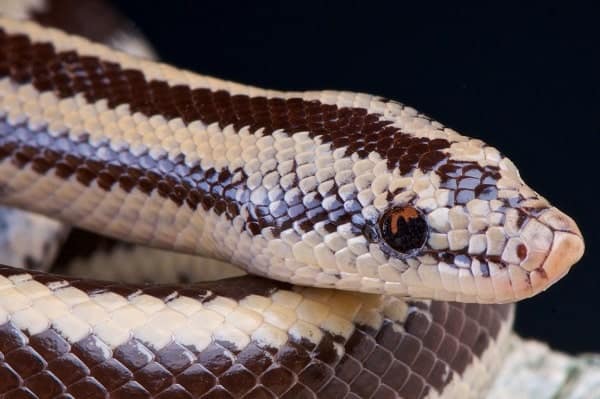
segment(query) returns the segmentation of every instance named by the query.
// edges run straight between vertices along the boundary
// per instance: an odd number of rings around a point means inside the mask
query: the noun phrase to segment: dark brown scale
[[[52,166],[49,162],[42,157],[37,156],[32,160],[31,165],[32,163],[32,169],[37,173],[41,174],[45,174]]]
[[[481,184],[483,185],[478,185],[475,189],[474,193],[475,197],[476,198],[487,201],[490,201],[498,198],[498,191],[496,186],[494,185],[485,185]]]
[[[517,227],[518,228],[520,229],[528,218],[527,214],[521,210],[519,208],[518,211]]]
[[[146,194],[150,194],[153,190],[154,189],[154,185],[152,181],[146,177],[141,177],[141,178],[137,180],[137,188],[141,191]]]
[[[54,166],[54,170],[56,171],[56,175],[61,178],[66,179],[68,179],[74,172],[74,168],[66,162],[62,160],[57,162]],[[18,155],[17,158],[12,158],[14,159],[18,159]],[[99,179],[99,183],[100,181],[102,179]],[[22,167],[24,166],[23,164]]]
[[[97,178],[97,182],[100,187],[108,191],[110,189],[117,179],[107,171],[103,170],[98,173]]]
[[[424,170],[432,170],[440,163],[448,157],[440,151],[430,151],[423,154],[419,159],[418,168]]]

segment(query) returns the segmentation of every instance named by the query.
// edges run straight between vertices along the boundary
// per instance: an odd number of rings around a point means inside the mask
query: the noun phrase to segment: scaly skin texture
[[[445,398],[480,398],[500,364],[513,316],[513,306],[401,300],[395,297],[311,288],[295,288],[254,277],[245,277],[213,283],[148,286],[101,282],[29,273],[6,267],[0,269],[0,338],[0,351],[5,355],[0,364],[0,397],[30,393],[38,397],[57,397],[64,392],[78,398],[115,397],[148,397],[341,398],[421,398],[441,395]]]
[[[402,105],[366,95],[334,92],[302,93],[270,92],[208,78],[130,57],[39,26],[5,20],[2,53],[5,78],[1,84],[3,111],[1,181],[4,187],[3,201],[114,236],[161,247],[209,255],[232,262],[253,273],[299,284],[439,299],[478,302],[505,302],[529,296],[542,290],[562,276],[583,252],[583,241],[575,223],[524,184],[512,163],[492,147],[460,135]],[[381,215],[396,207],[413,207],[429,225],[424,246],[406,254],[392,249],[380,226]]]
[[[500,360],[512,320],[513,306],[478,304],[509,302],[536,294],[560,278],[583,253],[583,241],[576,224],[526,185],[509,159],[479,140],[465,137],[399,103],[364,94],[341,92],[275,92],[226,82],[133,57],[34,23],[0,19],[0,201],[121,239],[225,260],[256,274],[286,282],[279,283],[248,277],[207,284],[154,286],[118,284],[27,273],[8,267],[0,269],[0,378],[0,393],[57,396],[65,392],[77,397],[190,397],[480,397]],[[288,283],[330,288],[326,289],[292,287]],[[436,302],[429,299],[459,301],[473,304]]]

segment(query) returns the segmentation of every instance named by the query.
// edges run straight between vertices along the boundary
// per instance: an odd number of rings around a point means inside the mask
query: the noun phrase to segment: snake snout
[[[583,237],[580,230],[574,220],[562,212],[555,208],[551,208],[540,217],[540,221],[549,226],[554,231],[554,236],[551,248],[541,268],[546,273],[548,280],[547,286],[555,282],[567,273],[572,266],[580,260],[583,255],[585,247]]]
[[[523,257],[520,266],[529,272],[531,291],[523,296],[530,296],[546,289],[565,275],[576,262],[580,260],[584,252],[585,245],[581,232],[574,220],[556,208],[552,207],[547,210],[536,219],[531,220],[525,227],[521,235],[526,247],[521,250]]]

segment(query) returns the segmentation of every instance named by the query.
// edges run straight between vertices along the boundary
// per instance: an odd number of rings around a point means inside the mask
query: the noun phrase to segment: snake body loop
[[[0,33],[0,202],[121,240],[228,261],[254,275],[204,283],[154,284],[108,282],[0,267],[0,397],[70,397],[343,398],[479,398],[500,363],[513,318],[511,302],[533,295],[557,281],[581,256],[584,244],[576,224],[523,182],[511,160],[479,140],[465,137],[400,103],[365,94],[332,91],[282,92],[255,88],[200,75],[130,55],[37,23],[1,18]]]

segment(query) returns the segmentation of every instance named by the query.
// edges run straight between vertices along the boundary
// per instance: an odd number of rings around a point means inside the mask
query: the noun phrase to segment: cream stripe
[[[331,144],[321,144],[319,139],[311,139],[307,133],[296,133],[291,136],[281,131],[262,137],[261,130],[251,133],[246,127],[237,132],[230,125],[221,130],[216,122],[206,126],[200,120],[185,126],[179,118],[168,120],[160,116],[149,117],[138,112],[131,114],[128,105],[122,105],[113,110],[108,108],[105,99],[90,105],[81,93],[73,98],[61,99],[50,92],[40,93],[31,85],[19,85],[4,77],[0,82],[0,115],[6,115],[8,122],[15,124],[26,122],[29,128],[34,131],[46,128],[55,138],[67,133],[74,142],[85,135],[90,135],[89,141],[94,147],[107,142],[114,151],[130,150],[132,154],[137,156],[148,152],[155,160],[167,156],[173,161],[183,153],[187,166],[201,165],[204,170],[212,168],[219,170],[227,168],[232,171],[242,167],[249,177],[255,175],[259,182],[262,178],[260,159],[277,161],[285,171],[286,162],[291,166],[294,160],[300,161],[299,156],[312,160],[318,158],[323,163],[332,164],[334,160],[326,161],[325,156],[331,157]]]
[[[189,297],[178,297],[165,303],[157,298],[141,293],[135,294],[129,298],[110,292],[90,295],[67,284],[53,289],[37,282],[27,273],[6,278],[0,276],[0,323],[12,320],[22,330],[32,335],[37,334],[52,326],[69,342],[74,343],[84,338],[92,332],[113,349],[133,338],[140,339],[158,351],[173,340],[182,344],[195,346],[198,351],[203,350],[212,340],[225,340],[234,344],[241,351],[252,339],[277,350],[287,341],[288,335],[307,338],[318,344],[325,331],[348,338],[354,329],[354,323],[383,312],[382,297],[363,294],[305,288],[298,288],[297,292],[281,290],[269,297],[252,295],[239,302],[220,296],[204,303]]]

